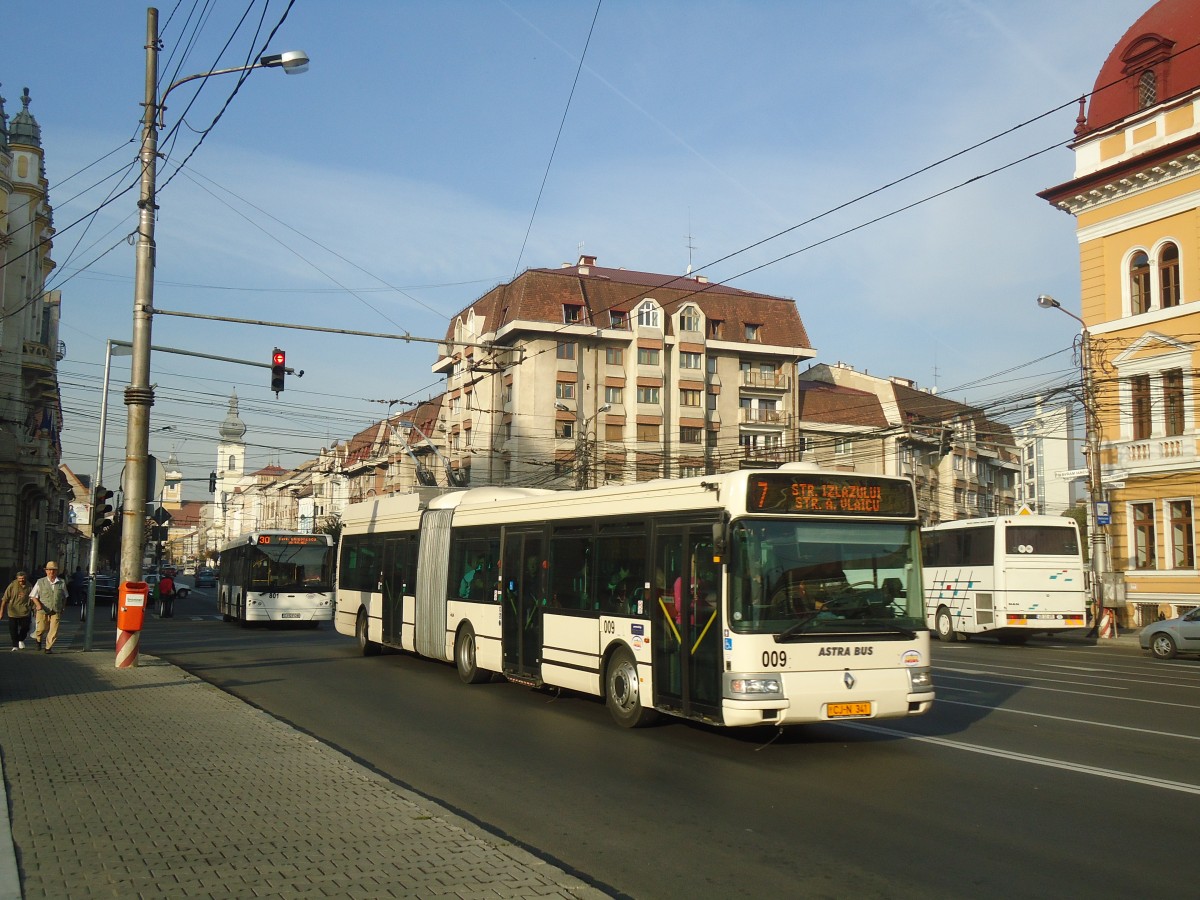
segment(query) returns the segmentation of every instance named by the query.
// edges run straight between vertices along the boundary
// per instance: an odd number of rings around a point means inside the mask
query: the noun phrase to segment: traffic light
[[[210,473],[209,480],[209,486],[208,488],[210,493],[215,493],[216,489],[217,475],[215,471]]]
[[[92,513],[91,522],[93,535],[100,535],[115,523],[108,516],[114,511],[110,501],[113,496],[113,492],[98,484],[94,489],[92,501]]]
[[[286,356],[285,352],[278,348],[274,348],[272,355],[272,367],[271,388],[277,395],[284,390],[285,386],[286,362]]]

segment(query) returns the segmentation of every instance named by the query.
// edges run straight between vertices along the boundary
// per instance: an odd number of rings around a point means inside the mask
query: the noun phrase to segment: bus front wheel
[[[361,655],[366,656],[371,656],[379,654],[380,650],[380,645],[368,639],[368,619],[366,610],[360,609],[356,621],[355,633]]]
[[[938,608],[935,618],[935,630],[940,641],[947,642],[954,641],[956,637],[955,631],[953,625],[953,619],[949,610],[946,607],[942,606]]]
[[[472,627],[468,625],[464,625],[457,635],[455,643],[455,660],[460,680],[467,684],[478,684],[489,680],[491,673],[479,668],[477,661],[476,637]]]
[[[651,724],[657,717],[657,711],[643,705],[636,661],[629,649],[622,647],[615,651],[609,662],[605,676],[605,692],[606,704],[615,721],[623,727],[632,728]]]

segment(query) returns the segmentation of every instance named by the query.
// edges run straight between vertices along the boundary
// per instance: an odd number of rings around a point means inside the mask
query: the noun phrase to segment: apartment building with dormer
[[[492,290],[453,317],[433,370],[447,378],[441,418],[449,461],[458,483],[581,487],[726,471],[745,463],[795,460],[795,381],[797,364],[815,355],[793,300],[712,283],[702,276],[673,276],[598,266],[595,256],[581,256],[576,265],[529,270]]]

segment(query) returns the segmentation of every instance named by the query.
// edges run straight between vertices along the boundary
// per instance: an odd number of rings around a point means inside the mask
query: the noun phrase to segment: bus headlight
[[[782,699],[783,695],[781,679],[777,676],[767,675],[726,675],[725,680],[725,697],[732,699]]]
[[[934,688],[932,677],[932,671],[930,667],[919,667],[907,669],[909,677],[911,693],[925,693],[932,692]]]

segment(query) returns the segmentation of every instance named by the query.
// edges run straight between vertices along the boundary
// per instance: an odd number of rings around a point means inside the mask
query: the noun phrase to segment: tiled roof
[[[741,341],[747,323],[760,326],[758,343],[810,349],[809,339],[793,300],[702,281],[690,276],[673,276],[591,266],[527,270],[511,282],[496,287],[457,315],[464,318],[470,310],[485,320],[485,332],[494,332],[516,320],[562,324],[564,305],[577,305],[584,308],[583,324],[610,328],[609,310],[632,312],[640,301],[651,296],[671,315],[687,302],[695,303],[708,320],[717,319],[725,323],[727,340]],[[453,319],[445,335],[453,340],[455,326]],[[670,322],[666,322],[666,333],[673,333]]]
[[[829,424],[838,424],[882,428],[888,425],[887,419],[877,396],[873,393],[840,386],[826,382],[805,380],[798,383],[797,415],[801,425],[807,422]]]

